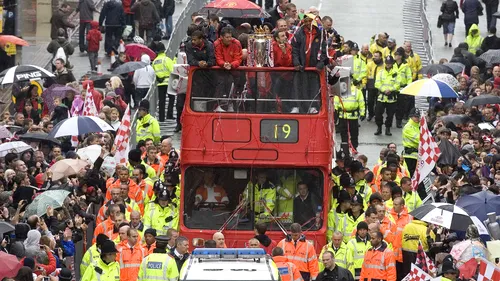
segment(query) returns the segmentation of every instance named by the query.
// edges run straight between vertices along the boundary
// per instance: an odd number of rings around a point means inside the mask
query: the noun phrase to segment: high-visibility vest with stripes
[[[90,265],[86,270],[81,279],[81,281],[120,281],[120,265],[116,262],[112,262],[108,264],[104,263],[100,258],[96,264]]]
[[[142,261],[146,255],[145,251],[138,242],[132,249],[129,245],[127,241],[125,241],[117,245],[118,254],[117,256],[117,260],[120,266],[120,277],[121,281],[136,281],[138,276],[140,266]]]
[[[342,223],[344,219],[344,217],[348,214],[344,213],[341,213],[337,212],[336,208],[333,208],[329,211],[328,215],[327,220],[327,231],[326,236],[327,234],[327,240],[330,241],[334,232],[340,230],[341,228],[340,223]]]
[[[362,268],[361,273],[360,280],[364,280],[368,281],[375,280],[397,280],[396,271],[394,255],[384,242],[377,249],[371,248],[365,253],[365,257]]]
[[[363,211],[360,216],[358,218],[354,219],[354,217],[348,214],[344,217],[342,222],[340,226],[341,226],[341,228],[337,230],[341,232],[343,233],[343,242],[346,243],[353,238],[353,230],[355,230],[357,226],[360,222],[365,220],[365,215]]]
[[[420,137],[420,128],[419,123],[415,122],[410,118],[407,123],[404,127],[402,131],[402,143],[404,148],[412,148],[415,150],[411,153],[406,153],[402,156],[405,158],[418,159],[418,148]]]
[[[376,81],[375,86],[380,92],[377,99],[378,102],[390,103],[394,103],[397,101],[397,97],[395,93],[391,94],[390,96],[385,94],[386,91],[394,92],[399,91],[400,87],[400,81],[399,76],[397,70],[393,67],[388,71],[385,66],[382,70],[377,73]]]
[[[306,272],[310,273],[311,278],[315,279],[319,273],[319,269],[317,259],[317,257],[314,246],[303,237],[297,241],[289,240],[286,238],[279,242],[278,246],[284,250],[284,256],[292,263],[297,266],[298,270],[302,272]]]
[[[168,254],[164,253],[152,253],[143,260],[139,270],[138,281],[177,281],[179,274],[178,268],[174,258]]]
[[[100,258],[100,253],[98,249],[96,244],[94,244],[86,251],[82,259],[80,266],[80,274],[83,275],[88,267],[93,264],[97,264],[96,263]]]
[[[324,270],[324,265],[322,261],[322,257],[325,252],[329,251],[334,253],[335,260],[335,264],[343,268],[347,269],[347,245],[343,242],[342,242],[339,248],[335,251],[332,243],[329,243],[323,247],[318,259],[319,267],[320,272]]]
[[[144,229],[154,228],[157,232],[157,235],[166,235],[168,229],[171,228],[177,229],[179,221],[179,214],[176,208],[171,204],[163,208],[157,203],[151,200],[146,207],[145,212],[143,225],[144,223]]]
[[[288,261],[285,257],[278,256],[273,258],[279,273],[282,281],[301,281],[303,280],[299,270],[297,268],[294,264]]]
[[[354,276],[359,278],[364,258],[365,252],[371,247],[370,238],[367,234],[366,240],[364,241],[357,236],[349,241],[347,244],[347,264],[348,268]]]

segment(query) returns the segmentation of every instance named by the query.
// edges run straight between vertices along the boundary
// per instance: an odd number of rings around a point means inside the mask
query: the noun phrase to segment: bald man
[[[216,243],[216,248],[227,248],[225,243],[225,239],[224,235],[220,232],[217,232],[213,234],[213,239]]]
[[[128,225],[124,225],[119,228],[119,241],[115,241],[115,242],[119,242],[126,241],[128,238],[128,232],[130,228],[130,226]]]
[[[260,248],[260,242],[255,238],[253,238],[249,240],[248,243],[248,248]]]
[[[379,33],[376,40],[374,42],[370,47],[370,51],[373,55],[376,51],[380,51],[382,54],[382,58],[385,58],[389,53],[389,51],[387,47],[387,43],[388,37],[386,33]]]

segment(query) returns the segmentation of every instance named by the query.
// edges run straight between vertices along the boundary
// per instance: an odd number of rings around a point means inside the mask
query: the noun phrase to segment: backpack
[[[57,59],[62,59],[64,62],[65,64],[67,61],[67,57],[65,53],[64,48],[70,42],[66,42],[63,46],[60,45],[55,54],[52,61],[52,62],[54,66]]]

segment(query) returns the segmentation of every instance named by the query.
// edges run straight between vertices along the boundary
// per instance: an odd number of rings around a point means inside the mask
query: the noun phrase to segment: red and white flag
[[[130,105],[128,105],[121,122],[120,126],[117,131],[115,140],[114,144],[115,148],[115,159],[117,164],[125,164],[127,163],[129,148],[129,142],[131,126],[131,122]]]
[[[494,264],[483,258],[481,258],[480,263],[479,271],[477,281],[496,281],[500,280],[500,268],[496,266]]]
[[[426,254],[423,248],[422,242],[420,241],[419,241],[416,259],[415,265],[422,269],[424,272],[435,275],[437,273],[437,269],[433,262]]]
[[[410,272],[407,276],[402,279],[402,281],[425,281],[432,280],[433,278],[419,267],[412,263]]]
[[[416,191],[418,186],[429,174],[436,165],[437,161],[441,154],[440,150],[431,133],[429,132],[425,116],[422,116],[420,122],[420,138],[418,150],[418,156],[417,165],[416,169],[412,178],[412,186],[414,191]]]
[[[93,116],[97,117],[99,113],[98,112],[93,98],[92,93],[90,90],[90,82],[87,86],[87,90],[86,97],[84,103],[83,112],[83,116]]]

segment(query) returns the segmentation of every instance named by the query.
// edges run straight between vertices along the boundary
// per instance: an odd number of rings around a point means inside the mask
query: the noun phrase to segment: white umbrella
[[[5,70],[0,75],[0,80],[2,85],[10,84],[39,78],[39,79],[51,77],[55,77],[55,75],[49,71],[45,69],[38,66],[32,65],[18,65]]]
[[[0,157],[4,157],[9,153],[14,153],[18,154],[28,150],[32,150],[32,147],[24,142],[20,141],[13,141],[15,142],[10,142],[4,143],[0,145]]]
[[[437,225],[439,225],[451,230],[463,231],[467,230],[468,226],[473,223],[469,215],[466,211],[459,207],[448,203],[432,203],[430,204],[423,205],[412,211],[410,214],[411,215],[420,220]]]
[[[105,157],[103,162],[101,166],[101,171],[102,171],[110,177],[111,177],[114,175],[117,163],[114,157],[107,155],[109,156]]]
[[[12,136],[12,134],[6,126],[1,126],[0,129],[0,139],[7,138],[11,138]]]
[[[449,85],[450,87],[454,88],[458,88],[460,85],[459,81],[452,75],[450,74],[444,73],[440,73],[433,76],[432,79],[441,81]]]
[[[89,162],[94,163],[97,159],[100,156],[102,147],[99,145],[91,145],[77,150],[77,154],[81,159],[85,159],[91,161]]]
[[[53,174],[52,179],[54,180],[58,180],[64,177],[65,177],[78,174],[81,170],[85,168],[88,164],[85,160],[77,159],[64,159],[58,161],[52,165],[49,169]]]
[[[114,129],[107,123],[103,120],[97,117],[89,116],[78,116],[66,119],[58,123],[52,130],[48,136],[55,138],[66,136],[74,136],[83,135],[89,133],[96,132],[113,131]]]

